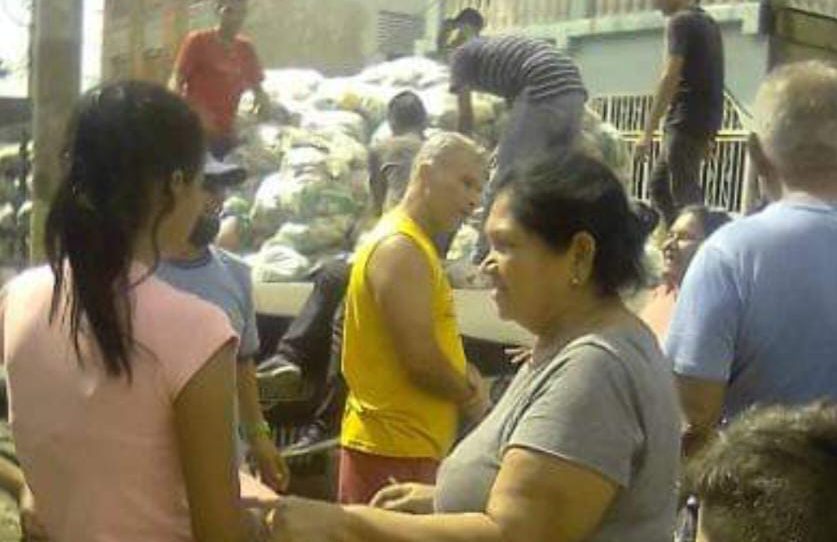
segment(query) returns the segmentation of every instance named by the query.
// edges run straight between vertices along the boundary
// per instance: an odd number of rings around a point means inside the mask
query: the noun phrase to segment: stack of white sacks
[[[428,112],[430,131],[455,129],[457,117],[456,97],[449,92],[449,73],[446,66],[422,57],[410,57],[373,66],[352,77],[328,78],[313,70],[272,70],[267,72],[264,88],[281,113],[274,122],[260,122],[250,113],[252,102],[242,100],[239,122],[242,144],[230,158],[248,168],[250,178],[239,195],[239,212],[246,213],[251,224],[254,254],[250,256],[255,268],[257,280],[274,281],[291,281],[303,279],[321,259],[351,249],[349,239],[354,223],[365,211],[369,202],[368,179],[368,147],[390,135],[386,119],[387,104],[392,97],[405,90],[412,90],[420,96]],[[474,98],[475,138],[489,149],[495,146],[502,128],[506,109],[504,99],[477,93]],[[585,144],[617,167],[627,167],[627,153],[616,130],[603,124],[591,113],[585,124]],[[467,259],[476,233],[466,228],[455,243],[451,256]]]

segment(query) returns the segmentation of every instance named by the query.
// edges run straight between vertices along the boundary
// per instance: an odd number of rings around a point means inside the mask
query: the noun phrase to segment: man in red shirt
[[[235,118],[241,95],[247,90],[253,90],[257,110],[261,116],[269,116],[271,107],[269,99],[261,86],[264,75],[259,59],[250,41],[239,35],[247,12],[247,0],[217,0],[216,7],[220,22],[216,28],[192,32],[185,39],[177,58],[170,86],[187,99],[200,115],[210,143],[210,150],[220,160],[236,145]]]

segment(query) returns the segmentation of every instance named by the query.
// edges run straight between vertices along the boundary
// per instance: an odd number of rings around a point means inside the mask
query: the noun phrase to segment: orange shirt
[[[210,138],[233,135],[235,117],[241,96],[244,91],[257,85],[264,79],[264,74],[254,48],[249,40],[237,36],[229,47],[222,43],[216,30],[193,31],[186,37],[178,55],[175,65],[175,72],[181,76],[185,82],[185,98],[199,113]]]

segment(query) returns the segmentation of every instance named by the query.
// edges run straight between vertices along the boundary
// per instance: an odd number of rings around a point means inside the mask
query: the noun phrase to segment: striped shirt
[[[502,36],[489,38],[474,38],[454,52],[451,62],[451,91],[457,93],[464,87],[501,96],[513,102],[525,89],[534,102],[572,92],[587,93],[579,71],[572,59],[545,41],[521,36]]]

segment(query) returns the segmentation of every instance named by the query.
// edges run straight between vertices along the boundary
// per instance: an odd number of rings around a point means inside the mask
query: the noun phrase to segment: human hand
[[[518,346],[516,347],[512,347],[505,349],[505,353],[509,358],[509,363],[515,366],[519,366],[532,360],[533,351],[530,347]]]
[[[24,484],[19,503],[21,526],[24,536],[24,540],[28,542],[44,542],[50,540],[44,526],[38,517],[34,497],[28,486]]]
[[[465,419],[471,422],[479,422],[485,415],[491,407],[489,383],[484,379],[479,371],[474,365],[469,363],[466,367],[466,376],[469,385],[473,391],[473,395],[459,407]]]
[[[713,136],[707,144],[704,156],[705,161],[711,160],[715,153],[717,148],[717,140]]]
[[[340,506],[324,502],[293,497],[283,497],[280,502],[274,509],[268,520],[271,525],[271,540],[278,542],[333,542],[344,529],[344,521],[345,513]]]
[[[269,98],[266,95],[257,97],[254,103],[253,110],[259,121],[264,122],[272,120],[274,115],[274,108]]]
[[[221,227],[214,243],[219,247],[231,252],[236,253],[240,252],[242,248],[242,240],[240,232],[239,218],[234,216],[228,216],[223,219],[221,223]]]
[[[370,506],[390,511],[394,511],[420,515],[433,514],[434,507],[435,486],[415,483],[392,484],[380,490],[370,502]]]
[[[290,471],[284,459],[270,437],[266,435],[260,434],[253,437],[251,444],[251,453],[254,460],[261,479],[264,483],[276,492],[282,493],[286,491],[290,482]]]

